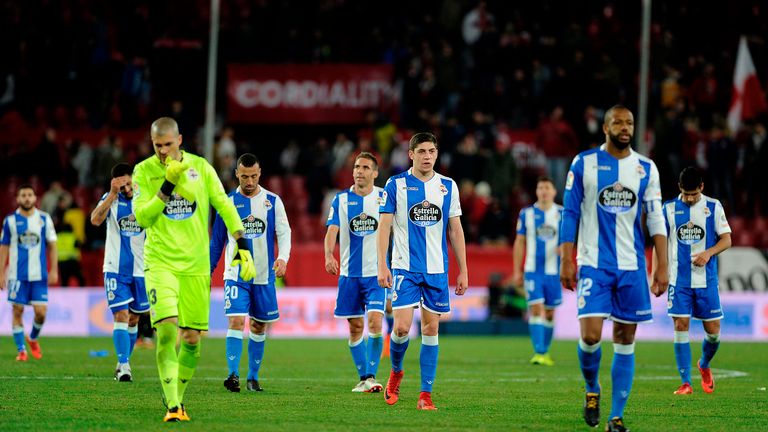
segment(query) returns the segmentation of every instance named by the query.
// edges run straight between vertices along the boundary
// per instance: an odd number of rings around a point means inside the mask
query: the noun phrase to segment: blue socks
[[[554,325],[554,321],[548,320],[545,318],[542,323],[544,330],[544,351],[548,353],[553,337]]]
[[[30,340],[36,340],[39,336],[40,331],[44,323],[40,323],[34,322],[33,323],[32,329],[29,336]]]
[[[609,418],[619,417],[623,417],[623,412],[630,393],[633,381],[635,365],[634,344],[622,344],[614,343],[614,357],[611,371],[612,383],[612,406]]]
[[[120,364],[128,363],[130,354],[130,337],[128,333],[128,323],[124,322],[114,322],[113,329],[113,340],[115,351]]]
[[[586,393],[600,393],[600,387],[598,381],[598,376],[601,358],[601,348],[599,342],[593,345],[587,345],[584,341],[580,339],[578,345],[578,356],[583,376],[585,380],[586,388]]]
[[[135,344],[137,340],[138,336],[138,326],[132,326],[132,328],[129,324],[128,331],[130,342],[129,358],[132,353],[135,347]]]
[[[239,365],[243,348],[243,330],[227,329],[226,346],[226,356],[228,368],[228,374],[231,375],[239,376]]]
[[[361,381],[365,379],[367,371],[366,345],[364,342],[364,337],[361,336],[358,340],[354,341],[348,340],[349,347],[355,367],[359,376]]]
[[[394,317],[393,313],[387,313],[385,316],[387,324],[387,332],[391,334],[393,330],[394,321]]]
[[[264,355],[266,334],[258,334],[250,333],[248,346],[249,364],[249,370],[247,379],[258,380],[258,376]]]
[[[535,354],[542,354],[546,353],[545,340],[545,330],[543,325],[544,321],[543,317],[535,316],[531,316],[528,321],[529,327],[530,336]]]
[[[720,334],[711,334],[707,333],[702,345],[702,356],[699,364],[701,368],[708,368],[711,366],[709,364],[712,359],[717,351],[720,343],[719,340]]]
[[[396,372],[402,371],[403,367],[402,366],[405,353],[408,347],[409,339],[408,334],[402,337],[398,337],[393,331],[390,338],[390,357],[392,365],[392,369]]]
[[[431,392],[433,384],[435,379],[438,359],[439,348],[437,335],[431,336],[422,335],[422,342],[420,356],[421,388],[421,392]]]
[[[12,330],[13,335],[13,339],[17,347],[18,352],[25,351],[25,343],[23,330],[23,326],[14,326]]]
[[[674,331],[674,350],[677,367],[679,373],[683,384],[687,383],[691,384],[691,357],[689,333],[688,331]]]
[[[383,347],[383,342],[382,333],[376,334],[369,334],[367,345],[367,364],[365,373],[366,375],[375,377],[377,374],[381,355]]]

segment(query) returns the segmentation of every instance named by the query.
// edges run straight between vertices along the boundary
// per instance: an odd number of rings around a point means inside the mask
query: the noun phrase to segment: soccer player
[[[706,334],[702,347],[702,355],[697,365],[701,375],[701,385],[705,393],[713,393],[714,382],[709,364],[719,347],[720,331],[720,321],[723,317],[719,296],[717,261],[714,257],[731,246],[731,230],[720,202],[702,194],[704,185],[701,174],[695,167],[687,167],[680,173],[679,182],[680,196],[664,204],[664,213],[668,234],[668,249],[670,268],[670,284],[668,294],[668,313],[674,321],[674,345],[675,357],[682,384],[673,394],[692,394],[690,370],[691,358],[689,331],[691,317],[701,320]]]
[[[467,288],[468,280],[465,240],[460,220],[461,212],[457,185],[453,180],[435,172],[434,167],[438,154],[437,138],[432,133],[416,133],[409,142],[409,156],[413,162],[412,169],[392,177],[386,183],[380,213],[378,240],[378,284],[383,287],[393,287],[392,305],[394,313],[394,329],[390,342],[391,373],[385,389],[385,401],[392,406],[398,401],[400,384],[403,378],[403,360],[409,341],[409,330],[413,320],[414,308],[420,307],[422,342],[420,357],[421,391],[416,409],[437,410],[431,398],[432,387],[435,379],[438,359],[438,328],[440,315],[450,311],[448,273],[447,230],[459,268],[455,295],[463,295]],[[393,229],[392,272],[388,269],[386,259],[390,233]]]
[[[537,182],[536,194],[538,202],[521,210],[517,225],[517,235],[513,248],[513,282],[517,287],[524,283],[529,309],[529,331],[535,355],[530,360],[531,364],[553,366],[554,362],[548,352],[552,340],[555,308],[562,303],[561,285],[559,278],[559,258],[558,237],[563,207],[554,203],[557,191],[551,177],[540,177]],[[524,265],[525,277],[520,273],[525,253]]]
[[[210,248],[210,268],[212,273],[226,244],[226,265],[224,273],[225,287],[225,313],[228,318],[228,328],[226,340],[226,355],[229,372],[228,378],[224,382],[224,387],[233,392],[240,392],[239,366],[243,345],[243,332],[246,317],[250,317],[248,350],[249,368],[246,387],[248,391],[264,391],[259,383],[259,372],[264,354],[267,324],[279,320],[279,313],[275,287],[275,277],[285,276],[291,248],[291,231],[281,197],[259,186],[261,171],[259,162],[254,154],[246,153],[238,159],[235,174],[240,186],[229,195],[245,228],[244,237],[254,260],[256,278],[245,278],[238,274],[238,268],[230,263],[235,256],[237,249],[236,239],[227,232],[224,220],[217,214],[213,227]],[[277,241],[279,255],[275,260],[275,237]]]
[[[658,257],[651,290],[658,297],[666,291],[668,283],[666,231],[662,211],[658,170],[653,161],[633,151],[631,147],[634,131],[633,112],[617,104],[606,112],[603,125],[606,141],[602,146],[581,153],[574,158],[566,181],[563,219],[561,229],[561,283],[570,291],[577,287],[577,302],[581,336],[578,345],[578,357],[586,384],[584,419],[589,426],[596,426],[600,422],[599,406],[601,389],[598,379],[601,356],[600,342],[604,318],[613,320],[614,357],[611,371],[612,389],[612,405],[606,431],[625,431],[623,412],[630,393],[634,375],[634,339],[637,323],[650,321],[652,316],[646,269],[644,233],[642,227],[642,212],[646,212],[646,223]],[[576,270],[571,257],[578,230],[578,286],[576,286]]]
[[[186,421],[190,419],[182,403],[187,386],[195,371],[200,355],[201,332],[208,329],[210,298],[210,259],[206,254],[209,250],[209,205],[213,206],[222,217],[229,231],[237,241],[238,249],[234,256],[233,265],[240,265],[240,275],[245,279],[252,279],[256,273],[244,234],[244,227],[233,204],[226,194],[214,169],[205,159],[181,150],[182,138],[175,120],[163,116],[152,123],[150,137],[156,153],[135,166],[133,176],[134,210],[137,222],[146,232],[144,251],[146,288],[150,304],[150,315],[157,332],[156,356],[160,380],[168,410],[164,418],[165,422]],[[176,351],[178,329],[182,338],[180,352]]]
[[[26,341],[29,345],[32,356],[36,359],[42,359],[42,353],[38,338],[46,317],[48,296],[48,285],[58,282],[57,236],[50,215],[35,208],[37,198],[34,189],[28,183],[19,186],[16,192],[16,200],[19,207],[16,211],[5,218],[0,243],[0,291],[8,286],[8,301],[12,306],[12,328],[13,338],[18,350],[16,361],[28,361],[28,355],[26,350],[22,317],[24,310],[24,306],[31,305],[34,311],[34,317],[32,329]],[[46,254],[51,268],[47,271]],[[6,260],[9,266],[6,271]]]
[[[138,336],[138,324],[141,314],[149,312],[149,301],[147,297],[144,279],[144,262],[143,258],[145,231],[137,222],[133,209],[132,167],[124,162],[114,166],[111,171],[110,191],[104,194],[90,216],[90,220],[93,225],[100,226],[106,219],[107,229],[103,266],[105,290],[108,304],[113,314],[113,341],[118,361],[115,372],[115,380],[122,382],[132,382],[132,375],[129,360]]]
[[[333,200],[327,221],[327,231],[324,242],[325,256],[325,270],[332,275],[339,275],[338,290],[334,317],[347,319],[350,333],[348,342],[353,361],[360,379],[352,391],[376,393],[382,391],[382,385],[375,380],[383,347],[382,328],[382,318],[385,314],[386,288],[379,287],[377,279],[377,253],[376,234],[379,224],[379,211],[383,190],[373,184],[378,175],[378,163],[376,157],[368,152],[362,152],[355,159],[353,170],[354,184],[347,190],[339,192]],[[341,267],[333,254],[339,236]],[[365,315],[368,319],[368,340],[366,345],[363,336]]]

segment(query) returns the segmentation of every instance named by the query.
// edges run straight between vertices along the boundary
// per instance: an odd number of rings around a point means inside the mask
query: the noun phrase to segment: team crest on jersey
[[[678,227],[676,231],[676,234],[679,242],[686,245],[692,245],[697,243],[701,241],[705,238],[705,232],[704,228],[694,224],[691,220],[689,222]]]
[[[190,218],[196,210],[197,206],[196,202],[190,202],[176,193],[173,193],[170,198],[165,207],[162,213],[168,218],[174,220],[182,220]]]
[[[641,165],[637,165],[636,170],[639,177],[642,178],[646,177],[647,174],[645,168]]]
[[[200,175],[194,168],[190,168],[186,171],[187,173],[187,178],[191,181],[195,181],[199,180],[200,176]]]
[[[709,208],[704,206],[703,213],[706,216],[704,217],[709,217],[711,216],[711,212]]]
[[[41,239],[39,235],[33,232],[29,231],[25,231],[25,232],[19,235],[18,246],[24,249],[30,249],[35,247],[40,244]]]
[[[613,214],[619,214],[627,212],[634,207],[637,201],[637,197],[634,191],[624,186],[619,181],[602,189],[598,195],[598,203],[601,208],[606,211]]]
[[[260,237],[265,234],[266,228],[266,223],[262,220],[258,218],[253,215],[249,215],[245,218],[241,220],[245,229],[243,236],[247,239],[252,239]]]
[[[134,214],[130,214],[122,218],[117,221],[119,229],[121,235],[125,237],[132,237],[140,235],[143,229],[137,222]]]
[[[439,189],[442,195],[444,195],[444,196],[448,194],[448,191],[444,184],[441,183],[439,187]]]
[[[556,238],[557,232],[555,228],[549,225],[540,225],[536,230],[536,234],[539,239],[545,241],[551,240]]]
[[[436,224],[442,220],[442,210],[436,205],[425,200],[420,203],[416,204],[409,209],[409,220],[414,224],[420,227],[428,227]]]
[[[378,227],[378,222],[375,217],[369,216],[365,212],[361,212],[359,215],[353,218],[349,222],[349,229],[352,234],[357,236],[362,237],[375,233]]]
[[[264,208],[267,210],[271,210],[272,208],[272,204],[270,200],[269,199],[265,199],[264,204]]]

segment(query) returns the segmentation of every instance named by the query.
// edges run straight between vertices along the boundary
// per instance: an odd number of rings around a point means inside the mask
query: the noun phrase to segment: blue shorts
[[[47,280],[35,281],[25,281],[10,279],[7,281],[8,293],[8,302],[13,304],[24,305],[46,305],[48,301],[48,287]]]
[[[334,317],[339,318],[352,318],[363,317],[366,312],[377,312],[383,314],[385,310],[386,290],[378,285],[377,277],[351,277],[339,276],[338,291],[334,313]]]
[[[149,312],[150,306],[146,290],[144,277],[137,277],[108,272],[104,274],[104,284],[109,308],[115,313],[122,310],[128,309],[132,312],[139,314]]]
[[[629,324],[652,321],[652,314],[650,296],[647,276],[644,268],[635,271],[617,270],[605,270],[584,266],[579,269],[579,278],[577,289],[578,318],[591,317],[605,317],[617,322]]]
[[[543,303],[546,309],[554,309],[562,303],[562,286],[558,275],[546,275],[534,273],[525,273],[525,280],[524,284],[528,305]]]
[[[392,309],[412,308],[420,305],[428,311],[435,313],[442,314],[450,312],[450,304],[448,286],[448,277],[447,273],[439,274],[417,273],[407,271],[399,269],[393,269],[393,282]]]
[[[249,316],[253,319],[260,322],[273,322],[279,320],[279,312],[275,288],[273,284],[261,285],[225,280],[225,296],[224,300],[225,312],[226,316]]]
[[[668,291],[668,315],[672,317],[690,317],[704,321],[721,320],[723,316],[717,285],[705,288],[700,288],[678,287],[670,285]]]

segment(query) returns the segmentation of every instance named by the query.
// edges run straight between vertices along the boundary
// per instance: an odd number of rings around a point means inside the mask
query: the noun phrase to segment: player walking
[[[259,381],[259,372],[264,354],[267,323],[278,321],[279,313],[275,288],[275,277],[285,276],[291,248],[291,231],[283,203],[280,197],[258,185],[262,169],[255,155],[247,153],[238,158],[236,174],[240,186],[229,195],[245,228],[244,237],[254,260],[256,271],[256,278],[244,278],[239,274],[237,266],[231,264],[238,248],[236,239],[228,233],[223,218],[217,214],[213,227],[210,247],[211,273],[215,268],[226,244],[226,265],[224,273],[225,287],[225,312],[228,318],[228,328],[226,342],[226,354],[229,374],[223,385],[232,392],[240,392],[239,366],[243,345],[243,332],[246,317],[250,317],[248,350],[249,368],[247,379],[247,391],[263,391]],[[280,255],[275,260],[275,237]]]
[[[408,171],[392,177],[386,183],[380,214],[378,240],[378,282],[381,287],[393,287],[392,305],[395,318],[390,344],[391,372],[385,391],[385,401],[392,406],[398,401],[400,384],[403,378],[403,359],[409,343],[408,333],[413,320],[414,309],[420,306],[422,342],[420,357],[421,391],[417,405],[418,409],[435,410],[431,395],[436,374],[438,355],[438,331],[440,315],[450,311],[448,272],[447,230],[459,268],[455,295],[463,295],[467,288],[468,280],[465,240],[460,221],[461,212],[457,185],[453,180],[435,172],[434,167],[438,154],[437,138],[432,133],[417,133],[410,139],[409,155],[414,164]],[[386,258],[391,230],[393,229],[392,272],[388,269]]]
[[[382,330],[382,318],[385,313],[386,289],[379,286],[377,279],[377,255],[376,234],[379,224],[379,209],[384,190],[372,184],[378,175],[378,162],[371,153],[362,152],[355,159],[353,171],[354,184],[347,190],[339,192],[333,200],[326,225],[327,231],[324,242],[325,252],[325,270],[332,275],[339,275],[338,290],[334,317],[348,319],[350,336],[348,342],[353,361],[359,376],[359,382],[351,391],[356,392],[380,392],[383,388],[376,380],[383,345]],[[334,256],[337,235],[339,238],[341,267]],[[368,318],[368,339],[366,344],[363,337],[365,314]]]
[[[600,343],[604,318],[613,320],[614,357],[611,371],[612,389],[612,406],[606,431],[625,431],[623,413],[632,385],[635,366],[634,339],[637,323],[651,321],[652,315],[646,272],[644,236],[642,228],[642,212],[646,213],[646,223],[658,257],[658,264],[653,276],[652,292],[658,297],[667,290],[668,280],[666,232],[662,212],[658,169],[651,160],[634,152],[630,147],[634,131],[634,117],[627,108],[617,105],[606,111],[603,127],[607,142],[599,147],[581,153],[574,158],[566,180],[565,207],[561,229],[561,281],[565,288],[572,290],[576,287],[576,269],[571,258],[578,230],[578,315],[581,333],[578,348],[578,357],[586,384],[584,419],[589,426],[600,424],[599,405],[601,389],[598,380],[601,356]]]
[[[182,136],[174,119],[165,116],[152,123],[151,136],[155,154],[137,165],[133,175],[134,184],[135,214],[138,224],[146,230],[145,253],[145,273],[147,293],[150,303],[150,315],[158,337],[156,355],[160,380],[168,410],[163,421],[170,422],[190,420],[182,402],[187,386],[195,371],[200,355],[201,332],[208,329],[210,298],[209,221],[209,206],[213,206],[221,216],[230,232],[237,241],[238,249],[234,256],[233,266],[239,265],[241,278],[252,279],[256,274],[245,237],[243,225],[232,202],[227,196],[213,167],[204,159],[181,150]],[[181,350],[176,352],[177,334],[181,328]]]
[[[521,210],[517,225],[517,235],[513,248],[513,275],[512,282],[517,286],[524,285],[529,307],[529,330],[534,352],[531,363],[552,366],[554,362],[548,352],[553,334],[555,308],[562,303],[562,288],[559,278],[559,269],[560,263],[558,241],[563,208],[553,202],[557,192],[552,179],[542,176],[537,182],[536,194],[538,202]],[[525,278],[520,270],[524,265]]]
[[[28,361],[28,355],[26,350],[22,317],[25,306],[31,305],[34,312],[33,326],[26,342],[30,347],[30,352],[35,359],[42,359],[42,353],[38,338],[46,317],[48,297],[48,286],[58,281],[57,237],[50,215],[35,208],[36,194],[31,185],[23,184],[16,191],[16,201],[19,206],[16,211],[5,218],[0,243],[0,290],[8,286],[8,301],[12,306],[12,325],[13,339],[17,347],[17,361]],[[50,273],[47,269],[46,255],[51,268]]]
[[[113,341],[118,361],[115,372],[115,379],[122,382],[132,382],[132,374],[129,362],[138,334],[138,324],[141,314],[149,312],[149,301],[147,297],[144,278],[144,261],[143,256],[145,236],[145,230],[137,223],[133,208],[132,168],[127,164],[121,163],[112,167],[111,176],[110,191],[104,194],[89,218],[91,223],[98,226],[107,220],[107,230],[103,265],[105,290],[108,304],[113,314]]]
[[[715,256],[731,246],[731,230],[720,202],[702,194],[704,186],[701,174],[695,167],[688,167],[682,171],[679,177],[680,196],[664,204],[664,214],[668,232],[668,249],[670,268],[670,284],[668,294],[668,313],[673,319],[675,328],[674,339],[675,357],[682,384],[674,394],[691,394],[691,357],[689,331],[691,317],[702,321],[706,335],[702,345],[702,355],[697,365],[701,375],[701,385],[705,393],[712,393],[714,389],[714,379],[709,365],[719,347],[720,333],[720,321],[723,317],[719,296],[717,260]]]

